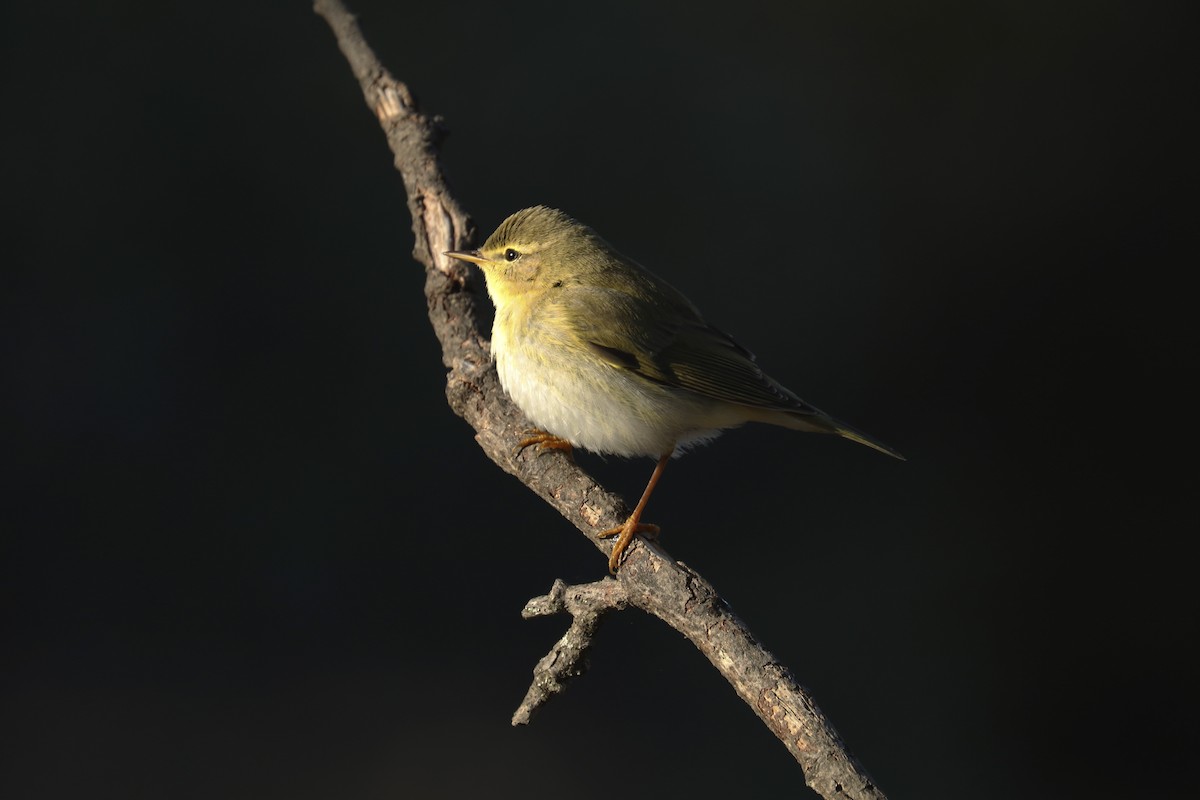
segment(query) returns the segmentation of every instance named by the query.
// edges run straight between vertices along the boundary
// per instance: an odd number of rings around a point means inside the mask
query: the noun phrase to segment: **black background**
[[[1194,407],[1179,387],[1194,368],[1194,253],[1183,245],[1195,226],[1195,82],[1188,79],[1189,29],[1161,3],[793,3],[752,1],[712,9],[689,3],[532,4],[355,2],[365,33],[386,64],[451,131],[442,156],[452,186],[485,235],[509,213],[537,202],[564,208],[673,283],[802,397],[894,445],[911,459],[900,464],[851,443],[751,425],[671,465],[647,516],[665,526],[665,547],[709,577],[770,650],[796,673],[890,797],[1181,796],[1195,751]],[[604,575],[604,556],[485,456],[444,402],[441,356],[428,324],[403,191],[381,134],[325,24],[304,4],[67,3],[6,5],[2,17],[5,464],[1,576],[0,795],[7,797],[301,798],[506,797],[804,796],[799,767],[692,647],[660,623],[633,611],[607,623],[589,673],[524,729],[508,726],[536,661],[563,630],[564,620],[521,621],[520,607],[559,577],[579,583]],[[652,464],[579,456],[607,484],[635,500]]]

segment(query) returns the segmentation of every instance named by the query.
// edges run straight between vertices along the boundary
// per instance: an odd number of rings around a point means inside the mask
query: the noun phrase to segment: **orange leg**
[[[626,549],[636,534],[650,534],[656,537],[660,530],[659,526],[640,522],[641,516],[648,502],[650,496],[661,476],[666,464],[671,456],[670,452],[660,458],[639,502],[630,516],[623,525],[597,534],[599,538],[617,537],[609,559],[609,569],[611,574],[615,574]]]
[[[545,431],[535,429],[526,431],[527,436],[520,441],[515,449],[514,456],[519,455],[526,447],[536,446],[539,455],[551,450],[565,451],[568,456],[572,456],[573,446],[569,441],[553,435]]]

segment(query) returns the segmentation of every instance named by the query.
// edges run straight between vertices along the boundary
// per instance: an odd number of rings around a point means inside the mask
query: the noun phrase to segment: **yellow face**
[[[498,306],[531,292],[561,286],[571,275],[575,245],[586,238],[586,228],[560,212],[542,206],[519,211],[504,221],[478,251],[449,251],[449,256],[477,264],[482,268],[493,300]]]

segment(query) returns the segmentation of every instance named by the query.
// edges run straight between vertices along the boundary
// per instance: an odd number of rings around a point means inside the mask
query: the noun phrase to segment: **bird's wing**
[[[669,344],[656,354],[654,360],[684,388],[714,398],[744,405],[806,413],[820,413],[801,399],[765,374],[759,367],[753,354],[717,328],[703,323],[699,326],[683,325]]]
[[[590,288],[584,291],[567,293],[562,300],[570,307],[564,317],[572,320],[579,341],[614,367],[631,371],[648,380],[688,390],[707,397],[748,406],[784,410],[802,414],[821,413],[763,373],[750,352],[725,333],[706,323],[689,303],[653,303],[616,290]],[[605,318],[597,318],[597,309],[604,309]]]

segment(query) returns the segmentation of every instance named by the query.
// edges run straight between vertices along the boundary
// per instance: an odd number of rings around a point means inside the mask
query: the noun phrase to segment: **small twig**
[[[527,619],[566,612],[572,615],[573,621],[567,632],[535,666],[533,681],[525,697],[511,719],[513,725],[528,724],[536,711],[549,699],[564,690],[566,680],[582,675],[587,666],[587,654],[601,620],[607,612],[623,610],[629,604],[624,584],[610,578],[589,584],[568,586],[560,579],[556,580],[549,594],[529,600],[522,612],[522,616]]]
[[[485,302],[477,278],[463,262],[445,258],[442,252],[471,245],[475,226],[450,194],[438,162],[436,146],[441,134],[438,121],[420,114],[410,92],[380,65],[340,0],[315,0],[315,10],[327,20],[355,74],[368,105],[378,116],[406,188],[415,238],[414,257],[426,267],[426,295],[431,323],[441,344],[447,375],[447,395],[451,408],[475,428],[479,444],[490,458],[525,484],[588,536],[606,556],[611,545],[595,535],[623,523],[629,512],[621,498],[600,486],[567,457],[516,455],[515,445],[532,425],[505,396],[493,367],[479,309]],[[691,640],[783,743],[803,768],[806,783],[827,800],[880,799],[885,797],[847,750],[808,692],[753,636],[706,580],[653,545],[635,539],[616,579],[563,590],[535,600],[530,615],[559,605],[575,617],[570,630],[539,664],[534,684],[513,720],[518,723],[526,706],[530,714],[578,671],[601,614],[626,602],[656,616]]]

